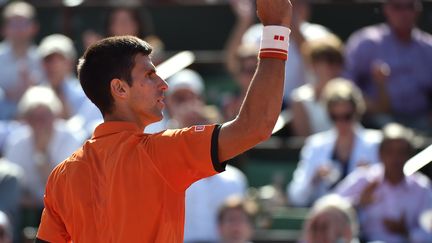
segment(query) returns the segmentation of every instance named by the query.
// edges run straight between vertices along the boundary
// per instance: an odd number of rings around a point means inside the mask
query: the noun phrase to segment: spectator
[[[379,132],[365,129],[358,123],[364,111],[364,102],[360,91],[350,81],[338,78],[329,81],[324,90],[322,97],[324,104],[333,123],[334,128],[330,130],[310,136],[306,141],[304,147],[302,148],[300,161],[294,173],[293,180],[287,188],[290,202],[296,206],[309,206],[318,198],[325,194],[349,173],[357,167],[366,165],[378,162],[378,147],[381,137]]]
[[[110,12],[107,19],[106,24],[106,36],[115,36],[130,35],[135,36],[141,38],[146,41],[151,45],[153,49],[152,56],[153,63],[156,65],[160,64],[164,58],[164,43],[159,37],[154,34],[152,18],[150,13],[144,8],[137,9],[139,8],[124,5],[124,6],[114,7]]]
[[[291,104],[293,117],[291,122],[293,134],[297,136],[301,136],[305,137],[315,133],[322,132],[331,128],[331,122],[327,115],[325,108],[320,101],[323,89],[329,80],[339,77],[342,72],[344,62],[343,51],[343,45],[341,41],[337,36],[330,34],[322,38],[306,42],[303,48],[304,55],[308,60],[311,66],[312,73],[316,79],[315,81],[301,86],[293,90],[291,97]]]
[[[350,203],[350,202],[337,195],[328,195],[319,199],[314,203],[304,227],[304,243],[337,243],[341,242],[350,243],[354,243],[358,242],[357,236],[358,232],[358,225],[357,216],[355,210]]]
[[[52,90],[46,87],[36,87],[29,88],[23,96],[18,105],[18,113],[23,119],[28,126],[23,127],[10,135],[5,148],[5,156],[8,160],[21,166],[25,174],[24,196],[23,203],[25,208],[38,209],[42,210],[43,206],[43,199],[45,184],[49,174],[54,167],[80,146],[81,142],[65,126],[57,117],[61,113],[62,106],[60,101]]]
[[[245,197],[247,186],[247,180],[245,176],[240,170],[233,166],[227,165],[226,171],[214,176],[197,181],[188,188],[186,192],[185,223],[184,242],[219,242],[219,237],[217,223],[217,218],[218,210],[229,197],[236,196],[241,198]]]
[[[73,118],[68,124],[73,127],[76,133],[82,133],[82,140],[86,139],[91,133],[96,125],[102,122],[102,118],[97,108],[85,95],[78,80],[74,75],[73,70],[76,60],[76,51],[71,39],[61,34],[54,34],[46,37],[42,40],[38,50],[41,56],[47,83],[52,89],[60,100],[63,108],[60,115],[61,118],[66,119]]]
[[[253,225],[253,219],[254,211],[256,210],[254,205],[246,203],[245,201],[235,197],[232,197],[227,199],[223,205],[219,210],[218,217],[218,225],[221,243],[249,243],[253,235],[254,230]]]
[[[11,225],[6,214],[1,211],[0,212],[0,243],[12,243],[12,234],[13,230]]]
[[[35,21],[35,9],[27,3],[18,1],[11,3],[4,8],[3,13],[3,28],[4,40],[0,46],[0,76],[2,77],[0,81],[0,88],[4,93],[3,100],[0,100],[0,104],[2,108],[0,111],[0,119],[11,119],[15,117],[17,103],[27,88],[34,84],[40,83],[42,78],[42,70],[39,57],[35,47],[32,44],[33,39],[38,31],[38,27]]]
[[[390,124],[384,127],[383,132],[384,137],[379,150],[382,163],[378,164],[366,169],[360,168],[356,170],[351,174],[336,188],[336,192],[351,201],[354,206],[358,209],[361,231],[364,238],[369,241],[380,241],[396,243],[403,242],[432,242],[432,234],[428,233],[420,227],[419,223],[422,212],[432,208],[432,193],[430,181],[424,176],[420,174],[416,174],[409,176],[405,176],[403,172],[404,163],[413,155],[412,132],[397,124]]]
[[[22,196],[21,192],[24,175],[21,167],[8,161],[0,156],[0,242],[8,242],[7,239],[12,240],[13,237],[17,243],[19,235],[18,230],[20,226],[20,204]],[[10,220],[9,219],[6,226],[5,223],[7,219],[4,214],[5,212]],[[11,225],[17,231],[12,233]]]
[[[346,49],[347,63],[347,76],[361,88],[366,98],[369,124],[379,127],[389,122],[394,121],[427,132],[431,133],[431,108],[430,95],[432,91],[432,70],[429,65],[432,61],[432,36],[416,27],[416,22],[422,8],[421,0],[386,0],[383,6],[383,11],[387,21],[384,23],[363,28],[356,32],[349,38]]]

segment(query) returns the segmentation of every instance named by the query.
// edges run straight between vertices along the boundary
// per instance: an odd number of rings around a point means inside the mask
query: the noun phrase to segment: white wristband
[[[276,58],[285,60],[287,59],[289,43],[289,36],[291,32],[289,28],[281,26],[272,25],[268,26],[264,26],[262,35],[261,40],[260,54],[260,58]]]

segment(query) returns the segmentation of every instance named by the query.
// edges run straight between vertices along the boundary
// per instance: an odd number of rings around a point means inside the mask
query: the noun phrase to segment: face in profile
[[[163,116],[162,111],[165,105],[164,100],[164,93],[168,88],[167,83],[161,78],[157,74],[154,66],[150,59],[147,55],[137,54],[135,58],[135,64],[131,72],[132,84],[129,89],[130,93],[127,99],[127,102],[132,112],[138,116],[140,120],[148,124],[161,120]]]

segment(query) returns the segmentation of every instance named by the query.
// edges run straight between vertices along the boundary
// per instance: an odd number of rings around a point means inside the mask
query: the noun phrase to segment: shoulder
[[[306,139],[305,144],[306,145],[317,147],[330,144],[333,143],[334,140],[336,136],[335,132],[333,129],[317,133],[310,136]]]
[[[432,35],[428,33],[417,28],[413,30],[413,36],[416,42],[425,47],[432,48]]]
[[[372,45],[382,42],[386,36],[388,36],[390,33],[389,27],[385,24],[379,24],[377,25],[367,26],[356,31],[350,36],[347,42],[347,46],[355,47],[359,47],[367,45],[373,46]]]
[[[30,127],[24,124],[20,124],[22,125],[17,126],[15,131],[9,133],[7,138],[6,141],[6,147],[9,146],[18,146],[21,144],[28,142],[30,142],[32,135],[32,133]]]
[[[381,131],[373,129],[369,129],[359,128],[358,133],[361,140],[368,144],[379,144],[382,140],[382,135]]]
[[[416,187],[421,190],[428,191],[432,192],[431,185],[432,187],[430,179],[424,175],[420,173],[416,173],[412,175],[411,175],[406,178],[409,184]]]

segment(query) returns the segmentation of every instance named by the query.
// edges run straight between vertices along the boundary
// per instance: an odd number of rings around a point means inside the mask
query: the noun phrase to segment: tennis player
[[[45,205],[36,242],[61,243],[65,242],[82,243],[125,243],[146,242],[175,243],[183,241],[184,207],[185,191],[191,183],[224,170],[225,161],[249,149],[270,136],[281,108],[285,65],[287,57],[291,4],[289,0],[257,0],[257,13],[264,25],[259,62],[257,70],[238,116],[233,120],[221,125],[196,126],[177,130],[168,130],[152,135],[141,133],[146,126],[161,119],[164,106],[164,93],[168,88],[167,83],[159,77],[150,57],[151,48],[145,41],[129,36],[107,38],[96,43],[87,49],[78,66],[79,78],[84,92],[103,114],[104,122],[96,128],[91,138],[77,151],[55,168],[48,180],[44,200]]]

